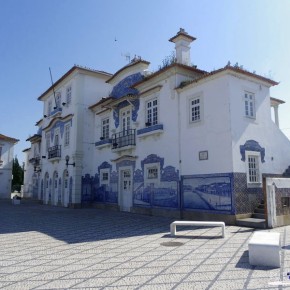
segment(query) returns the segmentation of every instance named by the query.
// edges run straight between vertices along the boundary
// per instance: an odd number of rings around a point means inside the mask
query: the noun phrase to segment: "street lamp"
[[[68,165],[73,165],[71,166],[75,167],[75,162],[71,163],[69,163],[70,156],[69,158],[68,154],[65,158],[66,162],[66,166],[68,167]]]

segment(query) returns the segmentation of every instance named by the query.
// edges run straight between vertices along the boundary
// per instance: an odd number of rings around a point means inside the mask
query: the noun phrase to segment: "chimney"
[[[197,39],[196,38],[192,36],[191,36],[182,28],[180,28],[179,32],[173,37],[169,39],[169,41],[175,43],[176,57],[176,59],[177,63],[178,63],[190,66],[191,65],[190,52],[190,43]]]

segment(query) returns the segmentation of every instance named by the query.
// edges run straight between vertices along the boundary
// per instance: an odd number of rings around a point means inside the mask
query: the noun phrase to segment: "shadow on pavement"
[[[0,200],[0,234],[37,231],[70,244],[104,240],[111,239],[118,239],[136,236],[151,235],[169,232],[169,226],[172,221],[170,218],[148,216],[122,212],[97,209],[72,209],[43,205],[33,202],[24,201],[19,205],[12,205],[10,200]]]

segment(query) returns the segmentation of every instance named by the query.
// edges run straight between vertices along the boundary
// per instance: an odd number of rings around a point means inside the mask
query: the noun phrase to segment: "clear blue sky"
[[[50,66],[55,81],[76,64],[113,73],[127,63],[124,54],[138,55],[151,62],[150,70],[156,70],[164,58],[174,50],[174,45],[167,40],[176,34],[181,27],[198,39],[191,46],[192,63],[207,71],[224,67],[229,60],[233,65],[237,62],[245,68],[280,82],[278,86],[271,89],[271,96],[287,102],[279,108],[280,128],[290,138],[290,0],[245,0],[241,1],[223,0],[148,0],[144,1],[130,0],[0,0],[0,133],[21,140],[15,147],[15,153],[21,163],[24,159],[22,150],[30,146],[26,139],[37,132],[35,124],[43,115],[42,103],[36,99],[51,85],[49,71]]]

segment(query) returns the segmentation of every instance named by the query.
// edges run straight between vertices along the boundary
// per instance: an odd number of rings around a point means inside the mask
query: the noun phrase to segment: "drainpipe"
[[[177,97],[178,107],[178,119],[177,117],[178,123],[178,162],[179,176],[180,176],[178,184],[179,186],[179,202],[180,218],[183,219],[182,200],[181,191],[181,187],[182,183],[181,182],[182,171],[181,148],[181,120],[180,101],[180,95],[176,88],[177,88],[178,84],[177,85],[177,80],[176,67],[175,70],[175,96]]]

